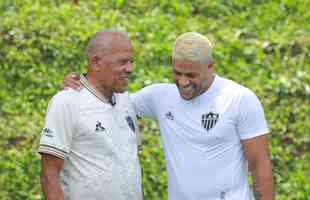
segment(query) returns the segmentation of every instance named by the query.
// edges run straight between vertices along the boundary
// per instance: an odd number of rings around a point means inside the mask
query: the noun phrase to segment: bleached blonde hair
[[[188,32],[179,36],[176,40],[174,44],[173,51],[173,59],[188,60],[193,62],[197,62],[203,64],[209,64],[212,59],[212,45],[208,38],[198,33],[194,32]]]

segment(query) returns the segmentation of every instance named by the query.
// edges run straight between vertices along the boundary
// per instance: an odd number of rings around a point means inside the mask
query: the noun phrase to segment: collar
[[[105,97],[92,86],[87,79],[85,75],[86,74],[81,74],[80,77],[80,81],[81,83],[86,89],[100,100],[105,103],[111,104],[113,107],[116,103],[116,99],[114,93],[112,95],[111,99],[108,99]]]

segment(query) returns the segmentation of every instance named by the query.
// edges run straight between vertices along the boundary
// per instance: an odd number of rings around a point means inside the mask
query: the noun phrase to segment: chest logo
[[[133,132],[135,132],[135,126],[133,120],[130,116],[127,116],[126,119],[127,123]]]
[[[201,124],[203,127],[204,128],[208,131],[213,128],[216,124],[218,120],[219,116],[219,114],[212,112],[207,113],[209,114],[203,114],[201,120]]]
[[[101,122],[97,121],[96,125],[95,132],[101,132],[105,131],[105,129],[102,124]]]
[[[172,120],[174,120],[174,116],[171,111],[168,111],[165,115],[166,118]]]

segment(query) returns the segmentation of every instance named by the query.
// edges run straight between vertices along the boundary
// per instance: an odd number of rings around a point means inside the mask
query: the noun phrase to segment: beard
[[[208,81],[209,80],[205,79],[198,84],[190,83],[187,85],[182,87],[177,83],[176,83],[180,96],[185,100],[191,100],[196,97],[200,95],[206,91],[208,87]]]

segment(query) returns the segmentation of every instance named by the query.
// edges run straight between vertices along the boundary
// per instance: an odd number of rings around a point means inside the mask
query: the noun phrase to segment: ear
[[[100,58],[96,55],[95,55],[91,57],[89,61],[90,63],[91,68],[95,71],[100,71]]]
[[[210,60],[208,63],[208,69],[211,69],[214,65],[215,61],[214,63],[214,60]]]

